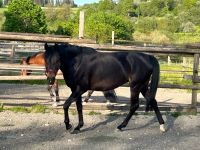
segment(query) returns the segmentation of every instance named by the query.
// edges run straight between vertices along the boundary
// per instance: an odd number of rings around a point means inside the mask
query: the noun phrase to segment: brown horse
[[[21,64],[26,65],[38,65],[45,66],[44,56],[44,52],[38,52],[33,55],[29,56],[26,58],[22,58],[21,63]],[[53,86],[48,85],[48,88],[47,88],[50,94],[52,100],[58,102],[60,101],[59,96],[59,92],[58,92],[59,90],[58,85],[58,81],[56,80]],[[26,75],[30,75],[32,71],[30,70],[22,69],[21,71],[21,75],[26,76]],[[54,93],[55,91],[55,95]]]
[[[33,55],[29,56],[26,58],[22,58],[21,63],[21,64],[28,65],[38,65],[45,66],[44,56],[44,52],[40,52],[42,51],[38,52]],[[50,94],[52,100],[56,102],[58,102],[60,101],[59,96],[58,80],[55,80],[55,82],[53,86],[48,85],[48,88],[47,88]],[[115,92],[114,90],[110,90],[108,91],[104,91],[103,93],[107,101],[112,103],[117,101],[117,97]],[[29,75],[31,74],[31,70],[22,69],[21,71],[21,75]],[[84,100],[86,102],[90,101],[89,100],[89,99],[94,91],[88,91],[88,93]],[[52,93],[54,93],[53,90],[55,91],[55,94]]]

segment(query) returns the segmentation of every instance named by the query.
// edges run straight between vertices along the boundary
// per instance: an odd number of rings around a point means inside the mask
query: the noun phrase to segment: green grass
[[[4,13],[6,9],[7,11],[7,8],[0,8],[0,31],[5,20]]]
[[[23,106],[15,106],[17,107],[8,108],[7,110],[13,111],[13,112],[17,113],[18,112],[29,113],[30,112],[29,109]]]
[[[99,112],[91,111],[87,114],[90,115],[100,115],[102,113]]]
[[[160,83],[178,84],[185,85],[191,85],[192,83],[192,81],[187,79],[187,80],[183,78],[183,73],[181,71],[183,71],[183,69],[182,65],[180,64],[173,64],[169,65],[165,64],[161,64],[160,67],[161,68]],[[189,71],[185,73],[188,75],[192,75],[192,68],[186,68],[184,71],[185,71]],[[162,70],[164,70],[173,71],[171,72],[162,72]],[[178,71],[180,72],[173,72],[174,71]]]
[[[69,110],[72,116],[73,115],[77,115],[77,113],[76,109],[69,109]]]
[[[37,113],[46,113],[44,112],[48,109],[47,106],[41,105],[35,105],[30,108],[30,112]]]
[[[179,44],[194,43],[199,43],[200,39],[200,33],[175,33],[173,34],[174,44]]]
[[[41,105],[33,105],[33,106],[29,108],[27,107],[21,106],[17,106],[9,108],[5,108],[1,107],[3,108],[0,107],[0,111],[3,110],[1,111],[5,110],[9,110],[12,111],[16,113],[18,112],[29,113],[45,113],[49,108],[47,106]]]
[[[1,113],[4,109],[3,103],[0,103],[0,111]]]

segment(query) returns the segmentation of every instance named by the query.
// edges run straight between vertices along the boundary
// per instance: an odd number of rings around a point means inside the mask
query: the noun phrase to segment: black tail
[[[153,69],[151,79],[150,85],[148,86],[150,86],[149,93],[149,98],[147,99],[146,106],[146,112],[149,112],[147,111],[152,110],[151,105],[150,105],[152,100],[155,100],[157,90],[160,76],[160,67],[158,62],[156,58],[154,57],[152,57],[152,61]]]
[[[152,60],[153,62],[153,70],[151,79],[150,88],[150,92],[151,98],[155,99],[156,94],[158,86],[160,75],[160,67],[158,62],[156,58],[154,56]]]

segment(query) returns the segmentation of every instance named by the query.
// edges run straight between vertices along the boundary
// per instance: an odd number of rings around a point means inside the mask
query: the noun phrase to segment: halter
[[[47,77],[47,73],[51,73],[49,74],[54,73],[56,76],[57,71],[56,71],[52,69],[47,69],[45,70],[45,74]]]

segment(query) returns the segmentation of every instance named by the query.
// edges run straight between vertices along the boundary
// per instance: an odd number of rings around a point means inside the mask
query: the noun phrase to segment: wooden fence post
[[[79,39],[85,38],[84,37],[84,11],[80,11],[80,15],[79,18],[80,16],[79,21]]]
[[[193,69],[193,76],[192,81],[194,86],[197,85],[199,84],[197,84],[198,80],[198,75],[199,61],[199,54],[194,54],[194,58]],[[192,90],[192,99],[191,106],[194,108],[196,108],[197,102],[197,90]]]
[[[11,61],[12,62],[14,62],[15,53],[15,49],[16,45],[14,43],[12,46],[12,50],[10,55]]]
[[[112,31],[112,45],[114,45],[114,31]]]

